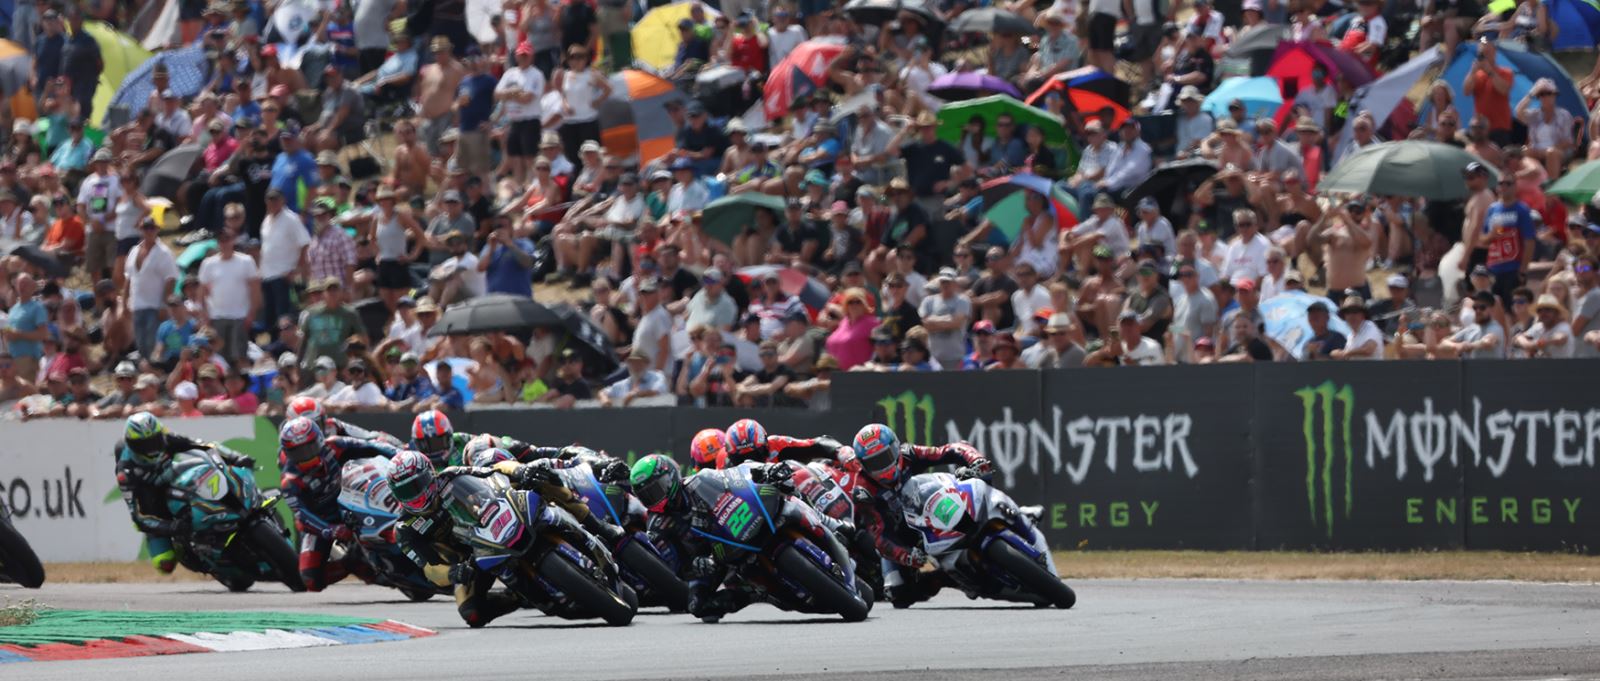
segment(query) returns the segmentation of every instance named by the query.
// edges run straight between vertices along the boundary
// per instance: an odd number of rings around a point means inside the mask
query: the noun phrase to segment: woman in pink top
[[[841,300],[842,310],[837,306],[830,306],[824,314],[839,322],[837,326],[825,343],[827,352],[838,360],[841,370],[848,370],[868,360],[872,352],[871,332],[880,323],[868,306],[866,292],[859,288],[851,288],[845,292]]]

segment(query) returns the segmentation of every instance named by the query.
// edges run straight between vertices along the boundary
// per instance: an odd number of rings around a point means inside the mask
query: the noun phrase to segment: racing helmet
[[[727,437],[731,454],[741,457],[761,460],[765,459],[764,453],[767,445],[767,432],[758,422],[752,419],[740,419],[732,424],[727,431]]]
[[[165,456],[167,437],[167,431],[163,423],[154,415],[144,410],[128,417],[125,426],[124,442],[137,459],[146,463],[154,463]]]
[[[678,464],[669,457],[661,454],[652,454],[638,460],[630,470],[630,482],[634,493],[643,505],[653,513],[664,512],[670,501],[680,493],[682,488],[682,475]]]
[[[323,441],[323,435],[319,426],[307,417],[295,417],[284,422],[280,428],[279,440],[284,455],[291,467],[303,472],[312,470],[321,463],[321,456]]]
[[[461,455],[459,459],[452,459],[464,465],[470,465],[475,466],[480,465],[487,466],[492,464],[481,464],[475,463],[481,455],[489,450],[497,448],[497,438],[488,434],[478,434],[470,438],[461,448]]]
[[[449,454],[453,429],[447,416],[439,410],[429,410],[416,415],[412,425],[412,437],[410,445],[414,450],[422,452],[437,465],[444,463]]]
[[[715,468],[720,469],[726,465],[730,454],[728,436],[721,429],[709,428],[700,431],[693,437],[690,447],[690,454],[693,462],[697,467],[710,469]]]
[[[433,464],[427,456],[418,451],[404,450],[392,457],[389,475],[390,489],[395,498],[407,512],[414,514],[427,514],[438,508],[442,487],[435,473]]]
[[[507,450],[498,447],[490,446],[473,449],[469,443],[466,459],[469,466],[488,468],[498,463],[509,461],[515,462],[515,457]]]
[[[852,447],[855,459],[862,472],[883,485],[892,486],[898,485],[904,469],[900,453],[900,441],[892,429],[882,424],[869,424],[858,431],[852,441]]]
[[[327,414],[321,404],[316,398],[302,395],[292,398],[285,407],[289,416],[302,416],[307,418],[327,432],[329,423]]]

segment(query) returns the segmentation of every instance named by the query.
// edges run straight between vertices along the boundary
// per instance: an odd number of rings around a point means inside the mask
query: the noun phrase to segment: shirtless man
[[[265,64],[265,75],[269,92],[275,87],[281,85],[287,88],[290,94],[309,89],[304,77],[299,70],[284,67],[278,59],[276,45],[268,45],[261,50],[261,56]]]
[[[468,72],[467,67],[453,56],[451,41],[446,36],[436,35],[429,44],[434,56],[434,62],[420,68],[418,83],[418,99],[421,103],[422,135],[428,150],[435,155],[440,155],[438,140],[445,130],[454,124],[454,106],[458,88]]]
[[[1311,228],[1307,237],[1307,252],[1314,255],[1320,252],[1329,292],[1351,292],[1364,298],[1370,298],[1371,292],[1366,278],[1367,264],[1374,242],[1365,204],[1353,201],[1339,209],[1326,212]]]
[[[1110,329],[1115,329],[1124,298],[1124,286],[1116,271],[1116,261],[1110,248],[1102,243],[1093,247],[1092,253],[1094,274],[1085,279],[1079,292],[1076,307],[1076,313],[1086,329],[1091,331],[1097,336],[1104,337]]]
[[[395,129],[398,142],[395,151],[395,161],[392,178],[395,186],[407,189],[413,195],[423,195],[427,183],[431,158],[429,152],[418,139],[418,128],[422,121],[407,118],[397,123]]]
[[[1457,266],[1463,272],[1467,272],[1472,266],[1486,263],[1488,256],[1486,246],[1478,244],[1478,237],[1483,228],[1489,207],[1495,202],[1496,198],[1491,186],[1488,168],[1484,164],[1475,161],[1468,164],[1462,173],[1469,195],[1464,208],[1464,218],[1461,230],[1464,252]]]
[[[1252,151],[1246,142],[1245,135],[1229,117],[1218,122],[1215,132],[1201,143],[1201,155],[1215,160],[1219,167],[1225,168],[1231,165],[1242,170],[1252,168],[1254,161]]]

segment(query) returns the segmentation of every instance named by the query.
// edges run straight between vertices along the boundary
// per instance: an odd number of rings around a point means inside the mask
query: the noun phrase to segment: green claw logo
[[[910,391],[906,391],[897,396],[888,396],[875,403],[884,410],[884,423],[899,434],[904,442],[912,444],[930,445],[935,443],[933,436],[935,413],[934,399],[931,395],[918,395]],[[903,416],[903,422],[896,425],[897,416]]]
[[[1353,506],[1352,470],[1354,459],[1351,422],[1354,411],[1354,391],[1349,385],[1337,386],[1331,380],[1314,387],[1307,386],[1293,392],[1300,399],[1303,407],[1302,428],[1306,454],[1306,490],[1309,514],[1313,526],[1322,525],[1327,537],[1331,539],[1336,518],[1334,497],[1336,460],[1341,452],[1343,457],[1343,517],[1349,519]],[[1319,522],[1318,487],[1321,491],[1321,518]],[[1342,448],[1335,448],[1336,434],[1342,439]],[[1336,415],[1335,404],[1342,405],[1342,413]]]

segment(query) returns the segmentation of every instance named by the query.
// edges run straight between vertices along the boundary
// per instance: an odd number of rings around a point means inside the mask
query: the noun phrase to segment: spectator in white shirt
[[[291,278],[305,280],[309,269],[308,248],[311,243],[310,233],[296,213],[286,208],[286,196],[274,187],[266,192],[266,212],[261,228],[261,242],[259,276],[261,281],[262,323],[276,335],[276,322],[281,316],[294,315],[297,311],[291,298]]]
[[[1351,134],[1336,149],[1332,159],[1331,167],[1336,167],[1347,156],[1365,147],[1382,141],[1376,136],[1374,120],[1370,113],[1364,111],[1351,122]]]
[[[540,141],[542,112],[541,99],[547,88],[545,76],[534,64],[534,50],[531,44],[525,41],[515,47],[515,67],[506,70],[495,89],[494,99],[501,103],[510,126],[506,140],[506,150],[511,172],[519,186],[525,186]]]
[[[181,100],[175,91],[170,88],[162,92],[163,110],[156,114],[154,122],[155,126],[169,133],[174,140],[185,140],[192,131],[192,120],[189,114],[184,108]]]
[[[1120,152],[1120,147],[1116,143],[1109,141],[1103,123],[1096,117],[1084,123],[1083,130],[1088,143],[1081,151],[1076,173],[1066,180],[1065,184],[1077,199],[1080,207],[1080,213],[1085,213],[1081,207],[1088,204],[1099,190],[1100,182],[1106,175],[1109,167]]]
[[[341,381],[335,361],[330,357],[325,356],[317,358],[314,365],[315,382],[311,387],[303,391],[298,395],[324,400],[346,389],[347,385]]]
[[[1134,187],[1149,173],[1152,166],[1152,151],[1149,145],[1140,138],[1140,125],[1136,119],[1129,118],[1119,131],[1120,139],[1120,149],[1112,161],[1099,185],[1102,190],[1120,194]]]
[[[637,399],[666,394],[668,390],[667,382],[662,372],[649,368],[652,357],[636,349],[626,359],[628,375],[621,380],[609,386],[600,393],[600,401],[605,406],[628,406]]]
[[[333,393],[323,402],[330,411],[348,412],[353,411],[380,411],[385,409],[389,403],[381,388],[373,380],[363,360],[352,360],[346,370],[351,382]]]
[[[1352,332],[1344,348],[1330,351],[1329,356],[1336,360],[1382,360],[1384,356],[1384,339],[1381,330],[1370,320],[1366,301],[1359,296],[1350,296],[1345,298],[1339,310],[1340,317],[1350,326]]]
[[[769,69],[773,69],[796,47],[808,38],[805,29],[797,24],[791,23],[791,13],[785,8],[780,6],[772,9],[771,15],[772,25],[767,29],[769,58]]]
[[[232,364],[238,364],[245,359],[248,330],[261,305],[260,279],[256,263],[250,256],[236,251],[235,246],[238,234],[230,229],[224,229],[217,236],[218,251],[202,262],[198,277],[207,317],[223,346],[218,352]]]
[[[1158,203],[1154,197],[1146,196],[1139,201],[1136,208],[1139,221],[1136,226],[1136,241],[1140,247],[1152,244],[1162,246],[1164,257],[1170,257],[1177,253],[1176,237],[1171,222],[1160,214]]]
[[[157,224],[147,216],[140,224],[141,240],[128,255],[124,275],[122,299],[132,312],[135,346],[144,358],[155,358],[158,331],[168,292],[172,291],[178,272],[174,255],[168,247],[157,239]]]
[[[430,271],[430,296],[441,304],[447,306],[451,303],[484,295],[486,288],[486,275],[478,270],[478,257],[470,252],[466,236],[458,232],[452,232],[445,236],[445,244],[451,256],[437,265]]]
[[[1259,221],[1255,212],[1248,208],[1240,208],[1235,210],[1233,215],[1237,232],[1228,244],[1220,278],[1230,282],[1240,278],[1257,281],[1267,274],[1266,261],[1268,252],[1272,249],[1272,245],[1259,231]]]
[[[1197,86],[1185,85],[1178,95],[1179,111],[1177,117],[1176,150],[1180,156],[1196,151],[1200,144],[1215,130],[1215,121],[1211,114],[1200,109],[1204,98]]]
[[[1516,350],[1511,356],[1519,358],[1572,358],[1575,350],[1575,339],[1570,325],[1567,321],[1567,311],[1554,295],[1544,294],[1539,296],[1534,306],[1537,322],[1515,337],[1512,342]]]
[[[1018,287],[1011,295],[1010,299],[1017,325],[1016,335],[1041,335],[1039,325],[1043,320],[1035,319],[1035,311],[1051,307],[1051,297],[1048,289],[1040,283],[1038,274],[1032,264],[1021,262],[1013,269]]]

